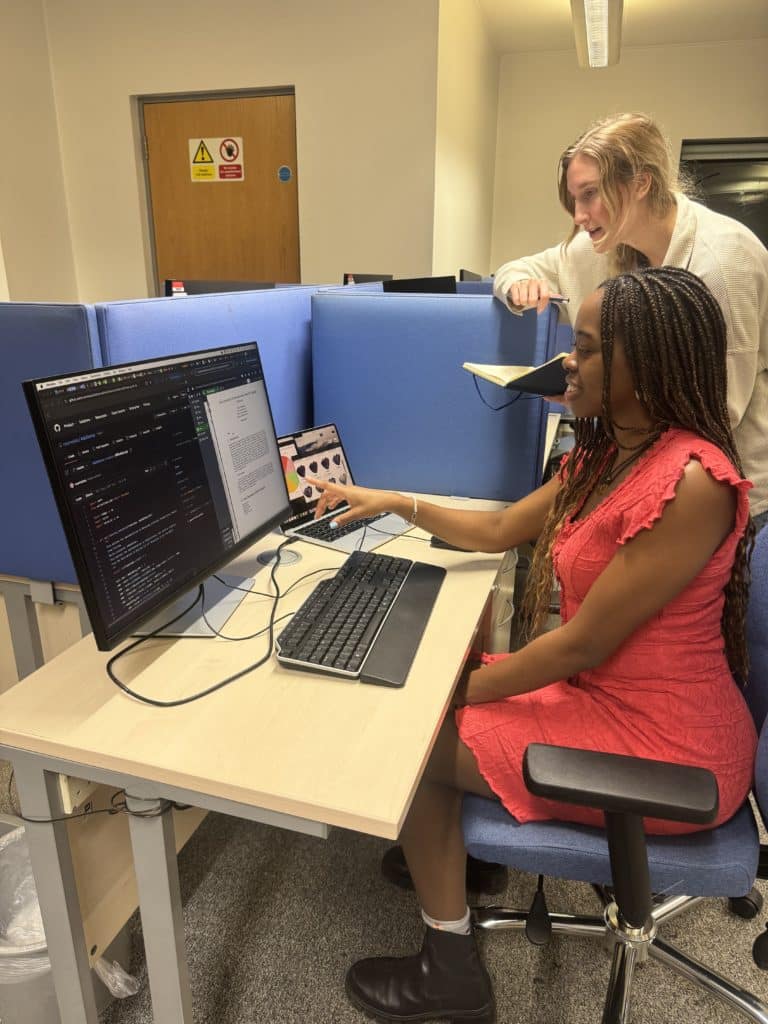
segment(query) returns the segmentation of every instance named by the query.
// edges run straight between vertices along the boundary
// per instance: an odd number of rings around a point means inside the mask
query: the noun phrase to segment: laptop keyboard
[[[295,531],[299,536],[307,536],[317,540],[321,540],[330,542],[366,527],[381,519],[387,513],[384,513],[342,525],[331,529],[331,519],[318,520]]]
[[[278,660],[289,665],[400,687],[405,681],[445,574],[443,568],[389,555],[355,551],[349,556],[334,578],[318,584],[277,639]]]

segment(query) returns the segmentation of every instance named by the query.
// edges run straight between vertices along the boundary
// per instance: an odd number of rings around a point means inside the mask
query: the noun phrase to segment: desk
[[[498,555],[467,554],[435,549],[413,539],[423,532],[416,530],[379,550],[445,565],[449,570],[404,689],[390,689],[285,669],[272,659],[261,668],[198,702],[172,709],[158,709],[131,700],[115,688],[103,671],[110,654],[98,651],[89,635],[0,697],[0,755],[13,762],[24,815],[49,819],[62,814],[55,774],[61,772],[125,789],[131,810],[155,813],[172,801],[325,836],[332,824],[392,839],[398,835],[463,664],[481,622],[500,559]],[[129,818],[155,1024],[192,1024],[192,1011],[186,967],[172,815]],[[97,1020],[66,825],[60,822],[26,826],[63,1024],[96,1024]],[[265,649],[265,637],[240,644],[221,640],[151,641],[119,665],[122,680],[145,695],[169,699],[196,692],[258,658]],[[344,557],[328,549],[301,543],[302,561],[277,570],[281,591],[312,569],[338,566]],[[249,595],[226,627],[231,636],[251,633],[266,623],[270,601]],[[282,612],[298,606],[321,574],[298,586],[279,606]],[[253,569],[257,552],[275,545],[274,536],[254,546],[235,568]],[[269,569],[260,569],[254,586],[267,590]]]

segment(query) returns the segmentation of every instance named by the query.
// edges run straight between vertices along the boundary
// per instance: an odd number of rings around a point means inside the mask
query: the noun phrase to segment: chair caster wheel
[[[756,938],[753,944],[752,954],[754,962],[760,969],[764,970],[768,969],[768,931],[763,931],[763,933]]]
[[[737,897],[729,898],[729,908],[731,912],[744,919],[752,919],[762,910],[763,898],[761,893],[754,887],[748,894],[742,897]]]

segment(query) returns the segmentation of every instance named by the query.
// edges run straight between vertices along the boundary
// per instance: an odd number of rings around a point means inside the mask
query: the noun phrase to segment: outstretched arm
[[[417,499],[416,525],[459,547],[469,550],[488,552],[501,552],[525,542],[534,540],[539,535],[559,488],[559,480],[554,478],[521,500],[498,512],[478,512],[450,509]],[[339,514],[334,521],[341,525],[351,521],[384,512],[392,512],[409,521],[413,518],[414,501],[412,497],[395,492],[332,484],[309,477],[307,481],[322,492],[316,511],[316,518],[345,501],[350,505],[349,510]]]
[[[733,527],[736,496],[732,486],[715,481],[697,460],[688,463],[673,500],[667,504],[660,519],[650,529],[642,531],[620,548],[590,589],[576,615],[563,626],[543,634],[509,657],[468,674],[464,694],[457,694],[468,704],[482,703],[535,690],[558,680],[571,678],[579,672],[602,664],[637,628],[662,609],[696,577]]]

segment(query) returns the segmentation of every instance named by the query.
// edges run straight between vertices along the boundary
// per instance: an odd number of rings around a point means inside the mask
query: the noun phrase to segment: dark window
[[[768,246],[768,139],[736,139],[732,140],[684,140],[681,149],[681,167],[695,187],[694,197],[712,209],[742,222],[754,232],[764,245]]]

